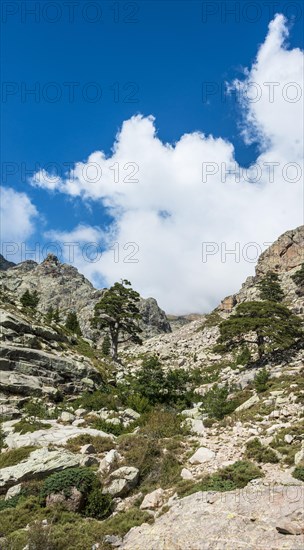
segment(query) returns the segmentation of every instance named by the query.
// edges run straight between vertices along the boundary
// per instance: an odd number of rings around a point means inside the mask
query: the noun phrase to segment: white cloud
[[[236,291],[247,275],[252,274],[257,254],[284,231],[303,223],[303,182],[298,173],[303,161],[302,132],[299,121],[303,120],[303,106],[301,101],[289,102],[283,94],[284,86],[292,82],[298,84],[289,93],[301,86],[301,70],[304,55],[298,49],[288,50],[283,43],[288,33],[285,19],[280,14],[270,23],[268,34],[251,69],[246,71],[246,80],[241,86],[254,82],[260,86],[263,94],[258,102],[248,101],[241,103],[246,113],[244,130],[248,139],[259,139],[262,153],[249,173],[258,173],[257,182],[250,181],[249,174],[243,171],[239,179],[232,173],[226,174],[227,170],[242,170],[235,161],[233,145],[228,141],[199,133],[185,134],[174,144],[164,144],[157,138],[154,117],[135,116],[124,122],[115,142],[111,157],[107,158],[102,151],[93,152],[85,163],[77,163],[72,173],[65,179],[60,179],[52,188],[72,196],[81,196],[84,200],[101,201],[115,217],[115,222],[106,234],[94,228],[106,249],[97,263],[90,266],[79,253],[76,259],[77,266],[94,280],[100,273],[109,284],[121,278],[128,278],[143,296],[153,295],[168,312],[177,313],[208,310],[217,304],[224,295]],[[202,243],[212,242],[214,254],[202,262]],[[267,82],[280,84],[274,88],[274,100],[270,97]],[[110,247],[115,240],[119,245],[119,258]],[[202,179],[202,165],[213,173]],[[78,227],[73,233],[63,235],[67,239],[76,239]],[[50,183],[42,184],[46,177],[43,173],[39,185],[50,189]],[[225,256],[225,252],[234,248],[237,254]],[[255,242],[255,246],[247,247],[248,242]]]
[[[1,187],[1,215],[0,219],[1,225],[1,237],[2,243],[16,243],[20,248],[20,244],[32,235],[35,230],[35,220],[38,215],[37,209],[26,194],[18,192],[11,188],[5,187]]]

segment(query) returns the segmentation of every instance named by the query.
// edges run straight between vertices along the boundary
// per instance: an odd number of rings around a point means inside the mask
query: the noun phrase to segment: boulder
[[[103,490],[104,494],[108,493],[114,497],[122,497],[129,493],[137,485],[139,478],[139,470],[134,467],[121,467],[110,474],[109,481],[107,485]]]
[[[215,457],[215,452],[205,447],[200,447],[192,456],[189,460],[190,464],[201,464],[203,463],[212,461]]]
[[[144,510],[149,509],[153,510],[157,508],[161,507],[164,501],[164,493],[163,489],[160,488],[146,495],[141,505],[140,504],[140,509]]]
[[[80,453],[83,454],[92,454],[96,453],[96,449],[95,449],[94,445],[90,444],[85,444],[87,445],[83,445],[80,449]]]
[[[249,409],[250,408],[259,402],[260,400],[259,396],[256,394],[254,394],[254,395],[235,409],[235,412],[237,412]]]
[[[108,451],[104,458],[101,460],[99,468],[99,472],[103,474],[107,473],[109,470],[112,464],[113,464],[121,459],[121,455],[114,449],[110,449],[112,450]]]
[[[159,516],[152,525],[146,523],[130,530],[124,538],[120,550],[133,550],[137,549],[154,550],[176,550],[180,549],[195,550],[224,550],[224,548],[238,550],[263,550],[267,548],[274,550],[303,550],[303,536],[289,536],[278,531],[277,527],[286,526],[283,521],[292,521],[292,526],[288,525],[288,530],[294,530],[296,521],[293,517],[293,512],[303,508],[304,486],[282,486],[278,485],[271,487],[260,486],[256,487],[249,485],[243,489],[225,492],[198,492],[172,503],[169,511]]]
[[[76,487],[72,487],[69,495],[68,496],[62,492],[57,493],[53,493],[47,496],[46,501],[46,506],[49,507],[55,506],[59,504],[63,505],[65,509],[71,512],[78,512],[82,509],[84,501],[84,496]]]
[[[50,429],[43,429],[30,433],[21,434],[19,433],[11,433],[6,437],[5,442],[9,448],[17,448],[32,445],[47,447],[50,445],[65,445],[70,439],[83,434],[88,434],[94,436],[106,437],[112,440],[116,439],[113,435],[93,428],[85,428],[69,425],[64,425],[53,422]]]
[[[9,487],[18,483],[32,479],[39,479],[64,469],[79,466],[81,458],[81,455],[76,455],[66,451],[50,451],[47,449],[39,449],[32,452],[27,459],[16,465],[0,469],[0,492],[4,492]]]
[[[63,422],[72,423],[75,419],[75,415],[69,412],[65,411],[64,410],[61,414],[60,418],[62,421]]]
[[[18,484],[9,488],[6,494],[5,499],[6,501],[20,494],[22,488],[22,484]]]

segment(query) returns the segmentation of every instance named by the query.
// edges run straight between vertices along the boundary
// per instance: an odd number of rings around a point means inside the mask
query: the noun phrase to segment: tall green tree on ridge
[[[257,346],[258,354],[260,358],[266,353],[279,349],[287,349],[303,336],[302,324],[300,318],[295,315],[286,307],[276,302],[270,301],[249,301],[238,305],[234,314],[220,324],[220,336],[218,342],[227,344],[228,349],[247,343],[255,343]],[[248,337],[250,333],[255,334],[255,340]]]
[[[142,331],[138,323],[141,318],[140,310],[138,306],[140,299],[139,293],[133,290],[130,282],[125,279],[120,282],[116,282],[113,286],[106,290],[94,309],[94,316],[91,322],[93,327],[107,332],[110,338],[111,344],[111,356],[113,360],[117,360],[118,356],[118,347],[120,343],[130,341],[141,344],[142,342],[139,335]]]
[[[284,295],[279,282],[279,278],[277,274],[273,272],[269,271],[265,276],[258,284],[260,291],[260,296],[262,300],[265,300],[277,302],[282,302]]]

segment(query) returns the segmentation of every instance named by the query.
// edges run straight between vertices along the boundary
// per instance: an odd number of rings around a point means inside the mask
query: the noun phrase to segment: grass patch
[[[217,471],[212,474],[204,476],[200,481],[196,482],[190,481],[180,482],[177,488],[178,496],[186,496],[199,491],[230,491],[239,488],[243,488],[253,479],[263,477],[263,472],[254,464],[248,461],[238,461],[233,464]]]
[[[115,443],[111,439],[107,437],[97,436],[93,436],[89,434],[82,434],[70,439],[65,446],[69,451],[77,453],[83,445],[92,444],[95,448],[97,454],[101,453],[106,452],[110,450],[115,447]]]
[[[271,448],[264,446],[258,438],[254,438],[246,444],[246,452],[245,454],[246,458],[255,460],[256,462],[263,463],[278,463],[279,460],[275,452]]]
[[[38,447],[30,446],[21,447],[16,449],[12,449],[0,454],[0,469],[16,465],[29,457],[29,455]]]
[[[19,433],[22,434],[28,433],[32,433],[39,430],[46,429],[50,429],[52,425],[38,421],[32,420],[21,419],[19,422],[14,425],[14,431]]]

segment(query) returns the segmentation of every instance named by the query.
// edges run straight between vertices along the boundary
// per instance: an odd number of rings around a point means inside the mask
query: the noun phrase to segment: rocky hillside
[[[15,301],[27,290],[31,292],[36,290],[39,295],[38,311],[45,315],[50,306],[59,309],[61,323],[64,323],[68,313],[72,311],[77,313],[81,329],[84,336],[91,339],[95,336],[91,326],[90,321],[93,315],[94,307],[103,294],[103,290],[96,290],[90,282],[73,266],[61,263],[56,256],[49,254],[46,259],[39,264],[31,260],[15,265],[8,262],[1,256],[0,261],[0,283],[2,292]],[[164,311],[160,309],[154,297],[146,299],[141,299],[140,306],[142,321],[143,337],[148,337],[161,333],[171,332],[171,328]]]
[[[59,306],[62,314],[72,308],[77,311],[85,332],[92,309],[100,294],[73,268],[50,257],[40,265],[25,262],[2,271],[0,378],[1,383],[0,478],[0,550],[109,550],[116,547],[125,550],[220,550],[231,548],[238,550],[303,550],[304,543],[304,339],[297,336],[286,346],[278,345],[258,357],[254,342],[231,349],[219,346],[220,324],[235,314],[239,304],[262,300],[260,284],[270,271],[277,273],[283,302],[303,325],[303,278],[298,276],[304,262],[304,226],[283,234],[259,259],[255,277],[248,278],[239,292],[227,298],[210,314],[188,319],[173,319],[174,332],[167,332],[167,318],[161,314],[155,300],[144,301],[143,318],[146,327],[156,327],[160,334],[148,338],[141,347],[132,345],[121,351],[121,363],[114,364],[86,339],[70,334],[61,323],[47,322],[44,314],[50,305]],[[42,294],[38,313],[21,310],[19,298],[27,287]]]

